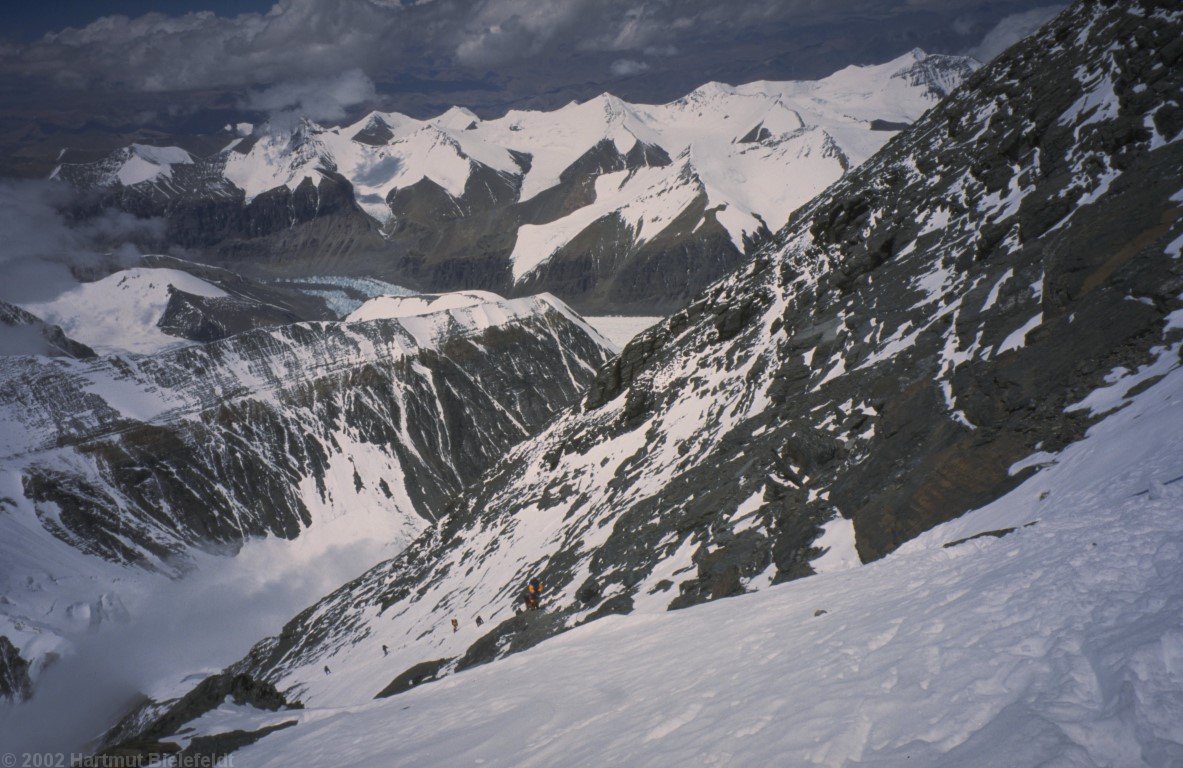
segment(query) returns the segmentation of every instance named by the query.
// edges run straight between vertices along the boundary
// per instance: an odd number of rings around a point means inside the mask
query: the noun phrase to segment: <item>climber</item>
[[[388,656],[390,654],[389,653],[387,645],[383,644],[382,649],[384,656]]]
[[[328,665],[324,665],[324,674],[327,675],[331,674],[330,669]]]
[[[451,623],[452,629],[454,633],[458,631],[458,621],[456,618],[452,618],[454,619],[451,619]]]
[[[478,627],[483,625],[484,621],[482,617],[478,615],[476,618],[475,623]]]
[[[538,578],[534,576],[528,583],[525,598],[526,606],[528,610],[538,610],[542,589],[542,584]]]

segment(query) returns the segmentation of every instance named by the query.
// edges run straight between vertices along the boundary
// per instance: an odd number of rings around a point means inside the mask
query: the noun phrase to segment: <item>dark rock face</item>
[[[0,701],[6,700],[10,703],[23,701],[29,698],[32,692],[32,686],[29,674],[29,662],[21,656],[18,650],[6,636],[0,635]]]
[[[715,210],[707,208],[706,191],[700,191],[695,201],[656,237],[637,244],[637,234],[616,215],[609,215],[596,221],[517,284],[520,290],[553,292],[558,295],[578,297],[578,306],[590,312],[615,312],[645,314],[670,312],[678,308],[702,289],[743,262],[744,256],[715,217]]]
[[[497,171],[474,161],[462,195],[454,196],[429,178],[393,191],[386,201],[393,216],[383,230],[358,207],[350,182],[327,166],[292,189],[278,186],[246,202],[245,194],[222,176],[226,160],[222,154],[174,167],[168,180],[149,184],[103,186],[101,179],[119,164],[122,154],[90,164],[63,164],[57,177],[93,194],[82,214],[113,206],[141,217],[162,217],[168,224],[165,245],[177,245],[199,252],[203,260],[253,277],[295,277],[330,274],[371,276],[424,291],[483,289],[517,297],[551,291],[581,309],[654,312],[672,308],[738,263],[741,254],[716,222],[694,232],[703,210],[658,243],[646,243],[640,254],[631,236],[622,241],[611,231],[593,225],[570,247],[552,278],[541,274],[526,284],[514,284],[510,259],[519,225],[548,223],[594,201],[596,176],[611,172],[669,165],[672,160],[663,148],[638,142],[624,154],[607,138],[591,148],[560,174],[560,184],[526,201],[520,201],[522,176]],[[392,135],[386,123],[376,119],[354,138],[365,143],[385,143]],[[530,166],[530,156],[514,153],[523,174]],[[622,275],[612,269],[626,265]]]
[[[593,222],[538,271],[515,283],[510,262],[519,226],[547,224],[595,201],[595,179],[604,173],[670,165],[670,158],[662,148],[637,142],[629,152],[621,153],[612,141],[604,140],[592,147],[561,173],[559,184],[525,201],[519,201],[521,178],[502,174],[475,163],[463,195],[456,198],[427,178],[392,195],[389,201],[394,217],[385,232],[389,242],[400,252],[398,274],[381,272],[397,282],[432,289],[482,288],[513,296],[552,292],[582,311],[657,312],[671,309],[740,262],[742,255],[713,217],[704,225],[705,195],[658,238],[639,244],[635,233],[614,215]],[[527,158],[518,159],[528,169]]]
[[[871,121],[871,130],[876,131],[898,131],[906,129],[909,125],[905,123],[896,122],[879,119]]]
[[[436,679],[440,671],[452,661],[451,659],[439,659],[425,662],[415,665],[396,676],[388,685],[375,695],[375,698],[386,698],[406,691],[423,683]]]
[[[230,296],[215,298],[187,294],[173,289],[177,297],[170,302],[157,326],[180,337],[203,342],[216,340],[242,331],[303,321],[337,320],[342,318],[316,290],[317,284],[299,284],[292,281],[260,280],[246,277],[230,270],[197,263],[170,256],[155,254],[144,256],[141,261],[143,267],[176,269],[193,275],[222,289]],[[355,297],[358,304],[370,296],[358,293]]]
[[[217,708],[225,702],[267,711],[302,709],[299,701],[289,701],[270,684],[242,674],[216,674],[208,677],[183,697],[162,707],[148,702],[102,736],[104,747],[99,756],[142,757],[165,754],[204,755],[220,757],[257,740],[268,733],[294,723],[282,724],[259,732],[249,733],[238,731],[193,741],[186,751],[167,739],[187,723]]]
[[[178,246],[200,253],[203,262],[220,265],[250,276],[290,276],[310,274],[358,274],[373,263],[371,259],[387,250],[376,223],[357,206],[351,184],[331,168],[318,169],[315,179],[307,175],[295,188],[277,187],[246,201],[244,192],[223,177],[226,155],[216,155],[187,164],[174,164],[170,177],[160,182],[125,186],[101,181],[123,158],[119,154],[96,163],[61,165],[57,178],[89,194],[74,213],[80,218],[108,207],[123,210],[141,218],[162,218],[166,225],[165,240],[159,246]],[[357,261],[358,267],[340,269],[342,262]]]
[[[748,264],[632,343],[599,373],[586,398],[488,472],[450,516],[404,551],[293,619],[280,636],[262,642],[235,667],[315,700],[321,693],[310,670],[331,654],[339,666],[358,643],[389,642],[392,664],[403,668],[447,654],[479,664],[601,615],[649,606],[682,607],[812,573],[821,526],[839,516],[853,520],[860,558],[873,561],[925,530],[999,497],[1028,475],[1009,468],[1036,450],[1054,451],[1079,438],[1098,415],[1070,407],[1117,373],[1178,352],[1183,333],[1166,318],[1183,308],[1183,262],[1166,252],[1183,231],[1178,179],[1183,178],[1183,140],[1169,104],[1183,100],[1183,18],[1166,3],[1119,3],[1081,2],[983,70],[873,158],[806,206]],[[522,584],[532,574],[546,583],[545,618],[512,615]],[[446,618],[480,611],[491,628],[477,642],[452,640]],[[359,671],[357,686],[377,686]]]
[[[293,312],[277,307],[237,297],[209,297],[191,294],[170,287],[168,304],[157,326],[166,333],[193,341],[206,342],[214,341],[249,330],[294,323],[302,319]]]
[[[310,506],[342,505],[363,494],[391,508],[391,514],[435,520],[457,492],[565,404],[576,400],[607,352],[556,305],[540,299],[516,302],[518,314],[500,325],[468,328],[464,314],[438,313],[436,341],[421,341],[397,320],[301,324],[244,332],[231,338],[147,357],[110,357],[82,366],[56,367],[36,358],[0,359],[0,422],[10,439],[3,461],[22,476],[24,499],[49,532],[85,552],[116,561],[148,564],[191,547],[236,547],[249,536],[268,534],[292,539],[313,521]],[[335,462],[354,466],[348,488],[329,478]],[[380,466],[354,458],[372,447],[384,457]],[[212,317],[219,334],[234,315]],[[138,405],[126,412],[123,397]],[[205,332],[200,324],[187,326],[194,333]]]
[[[48,324],[17,306],[0,301],[0,355],[37,355],[83,359],[95,357],[95,352],[89,347],[66,336],[59,326]]]

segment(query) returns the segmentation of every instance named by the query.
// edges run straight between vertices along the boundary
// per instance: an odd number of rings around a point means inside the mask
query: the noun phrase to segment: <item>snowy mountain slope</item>
[[[421,294],[409,296],[387,296],[377,297],[366,302],[351,313],[346,319],[351,321],[379,319],[410,318],[431,314],[444,310],[461,309],[489,303],[497,299],[496,295],[481,291],[463,291],[439,295]]]
[[[230,271],[154,253],[141,258],[140,266],[116,272],[96,280],[81,283],[48,301],[23,304],[23,311],[64,328],[79,339],[86,339],[101,353],[153,353],[198,342],[210,342],[252,329],[340,318],[333,305],[348,297],[319,292],[304,284],[263,282],[243,277]],[[374,289],[399,291],[398,287],[377,282],[370,293],[359,295],[371,295]]]
[[[606,341],[552,296],[507,300],[490,295],[477,304],[442,300],[443,308],[409,317],[342,323],[300,323],[246,332],[207,344],[168,349],[154,355],[111,356],[85,362],[22,356],[0,358],[0,500],[0,635],[39,655],[58,650],[55,638],[76,625],[75,613],[106,601],[120,601],[115,571],[97,560],[172,574],[186,570],[186,553],[195,550],[235,551],[254,536],[289,539],[345,521],[353,539],[379,538],[397,549],[444,512],[451,498],[489,464],[581,394],[611,349]],[[84,583],[85,600],[70,591]]]
[[[656,301],[672,308],[733,266],[749,243],[784,224],[790,213],[882,146],[900,126],[913,121],[977,67],[969,58],[927,55],[918,50],[876,67],[851,67],[817,82],[762,82],[736,87],[712,82],[667,105],[632,105],[608,94],[549,112],[515,111],[486,122],[456,107],[429,121],[394,113],[371,113],[352,125],[325,128],[309,121],[237,140],[216,156],[195,160],[184,152],[168,165],[169,150],[135,146],[95,165],[61,165],[54,176],[78,186],[106,191],[115,205],[168,218],[171,237],[183,245],[217,250],[217,260],[240,263],[245,250],[253,269],[266,274],[325,273],[326,254],[264,258],[273,251],[259,240],[322,218],[322,187],[328,187],[326,213],[336,220],[330,249],[353,269],[424,289],[485,288],[519,294],[550,290],[581,305],[620,306]]]
[[[82,284],[48,302],[24,305],[25,309],[48,322],[58,325],[70,336],[102,353],[118,352],[153,353],[191,342],[166,333],[158,325],[168,306],[171,294],[176,290],[204,298],[224,298],[228,294],[217,286],[179,270],[170,269],[135,268],[115,273],[98,281]]]
[[[688,606],[832,569],[846,558],[825,557],[853,544],[863,562],[882,557],[924,531],[1001,497],[1036,469],[1010,470],[1037,451],[1053,453],[1081,438],[1099,414],[1073,405],[1101,386],[1134,393],[1148,385],[1145,370],[1177,361],[1181,330],[1167,318],[1180,308],[1183,271],[1174,249],[1182,228],[1183,131],[1174,106],[1183,100],[1178,45],[1183,13],[1151,2],[1130,7],[1083,1],[989,66],[871,159],[803,208],[750,265],[715,285],[683,310],[635,339],[601,371],[588,396],[491,470],[455,512],[397,557],[316,604],[232,669],[269,682],[308,705],[339,706],[519,651],[573,626],[614,613]],[[521,584],[532,573],[547,583],[546,613],[514,616]],[[384,643],[391,656],[375,662]]]
[[[93,171],[97,174],[96,183],[105,186],[114,185],[131,186],[146,183],[167,188],[171,185],[174,167],[194,164],[195,160],[193,156],[178,147],[158,147],[140,144],[133,144],[128,147],[116,151],[109,157],[94,164]],[[60,170],[56,170],[51,174],[51,178],[56,178]]]
[[[985,507],[923,534],[883,560],[853,571],[814,577],[690,611],[612,617],[572,631],[514,657],[386,699],[350,707],[271,711],[225,702],[192,724],[193,730],[175,739],[179,746],[216,743],[220,734],[295,723],[234,753],[236,766],[276,766],[339,763],[359,766],[554,765],[784,764],[807,766],[1168,766],[1183,760],[1183,636],[1178,622],[1183,603],[1183,487],[1166,483],[1183,473],[1183,374],[1177,357],[1167,363],[1161,379],[1090,430],[1086,438],[1040,460],[1041,469],[1018,487]],[[955,541],[988,531],[998,532],[951,546]]]

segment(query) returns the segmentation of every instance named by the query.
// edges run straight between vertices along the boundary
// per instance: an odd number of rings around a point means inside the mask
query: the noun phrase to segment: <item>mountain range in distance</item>
[[[234,126],[223,151],[199,158],[180,148],[132,145],[96,162],[62,162],[52,177],[99,197],[99,205],[166,221],[166,233],[157,248],[178,247],[198,260],[254,277],[287,278],[330,274],[366,276],[424,291],[483,289],[511,297],[549,291],[583,312],[626,314],[669,312],[741,262],[745,251],[782,226],[794,210],[876,151],[980,66],[971,58],[912,52],[879,66],[849,67],[819,81],[705,85],[665,105],[630,104],[608,94],[551,111],[511,111],[497,120],[483,120],[459,107],[428,121],[377,111],[348,126],[328,127],[293,117],[262,126]]]

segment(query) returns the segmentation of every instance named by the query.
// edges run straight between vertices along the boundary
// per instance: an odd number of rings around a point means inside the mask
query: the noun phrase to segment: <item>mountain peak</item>
[[[469,109],[461,106],[453,106],[430,122],[442,128],[454,130],[465,130],[481,122],[479,117]]]

